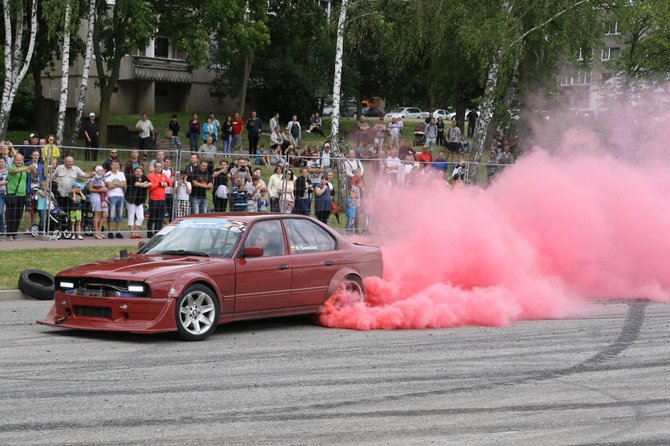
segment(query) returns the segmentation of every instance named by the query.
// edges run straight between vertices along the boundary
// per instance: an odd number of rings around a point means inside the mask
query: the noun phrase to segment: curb
[[[19,300],[35,300],[24,294],[19,290],[0,290],[0,301]]]

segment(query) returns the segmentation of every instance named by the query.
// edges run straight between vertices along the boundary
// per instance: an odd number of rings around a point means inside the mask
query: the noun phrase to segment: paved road
[[[49,302],[0,299],[0,444],[360,444],[510,444],[613,444],[670,445],[670,305],[637,301],[592,304],[586,317],[565,320],[521,322],[503,329],[478,327],[421,331],[365,332],[325,329],[298,318],[226,325],[205,343],[183,343],[165,335],[141,337],[115,334],[90,334],[36,326],[33,321],[46,313]]]

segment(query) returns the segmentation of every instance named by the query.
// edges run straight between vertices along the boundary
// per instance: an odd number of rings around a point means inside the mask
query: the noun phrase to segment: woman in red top
[[[151,184],[149,191],[149,219],[147,225],[147,237],[150,238],[153,236],[152,228],[156,232],[160,231],[163,226],[163,221],[166,215],[166,207],[165,200],[166,188],[172,186],[172,179],[164,173],[162,163],[157,161],[154,166],[154,172],[151,172],[147,177]]]

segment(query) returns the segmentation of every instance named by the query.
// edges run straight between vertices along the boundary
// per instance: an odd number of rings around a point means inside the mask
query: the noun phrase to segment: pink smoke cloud
[[[430,181],[407,190],[395,190],[385,196],[375,195],[375,218],[384,260],[384,278],[366,278],[367,303],[342,304],[352,298],[343,291],[336,292],[322,308],[320,320],[324,326],[357,329],[415,329],[472,325],[505,326],[516,320],[558,318],[580,312],[588,298],[645,298],[670,301],[670,270],[665,263],[670,256],[670,165],[667,160],[668,131],[664,125],[645,135],[644,141],[634,146],[633,138],[621,128],[625,120],[612,120],[620,144],[610,149],[594,131],[568,124],[559,145],[550,152],[538,146],[504,172],[499,182],[484,190],[475,187],[443,188]]]

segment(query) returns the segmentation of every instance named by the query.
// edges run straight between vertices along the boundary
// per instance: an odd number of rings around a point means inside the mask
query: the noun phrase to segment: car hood
[[[172,275],[176,271],[215,261],[220,261],[225,259],[215,259],[191,256],[171,256],[149,255],[134,255],[127,258],[103,260],[89,263],[65,270],[59,273],[58,276],[69,277],[90,277],[115,279],[136,280],[140,281],[147,278],[167,273]]]

